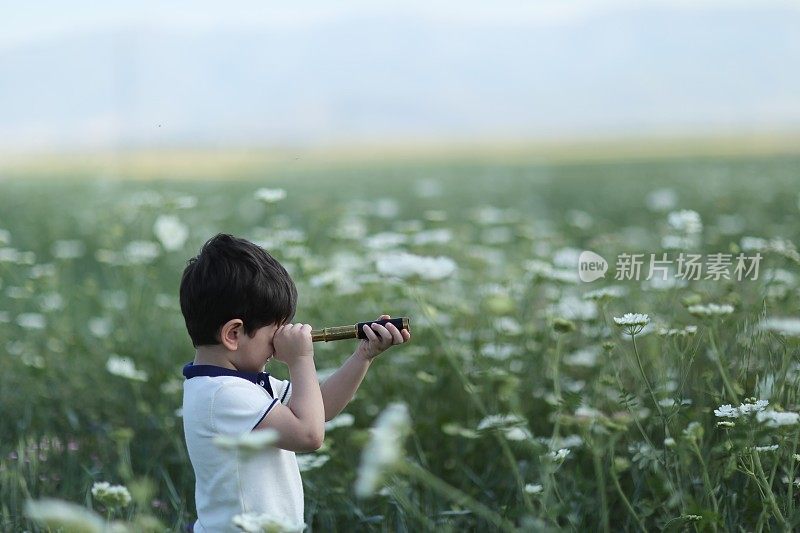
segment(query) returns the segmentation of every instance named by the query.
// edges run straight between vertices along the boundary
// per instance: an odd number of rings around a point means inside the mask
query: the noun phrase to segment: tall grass
[[[221,182],[107,181],[88,176],[70,180],[0,181],[0,464],[0,530],[43,530],[23,513],[26,501],[52,496],[80,504],[118,521],[179,531],[194,519],[194,479],[182,436],[180,369],[194,356],[176,299],[183,263],[215,232],[231,232],[264,244],[293,274],[300,296],[297,319],[320,326],[353,323],[384,313],[411,317],[412,342],[381,354],[347,409],[355,422],[328,431],[320,454],[330,459],[303,472],[309,529],[397,531],[489,529],[556,530],[765,530],[798,526],[798,424],[773,427],[750,414],[728,419],[713,414],[720,406],[764,399],[776,411],[798,411],[798,336],[761,327],[767,317],[799,317],[798,262],[790,244],[798,242],[798,158],[754,159],[680,159],[547,167],[530,164],[438,164],[295,171]],[[758,280],[699,280],[669,287],[609,279],[583,284],[557,276],[577,250],[593,250],[612,262],[617,253],[662,253],[669,210],[694,209],[703,221],[698,253],[738,253],[745,238],[782,239],[766,246]],[[407,404],[413,431],[404,443],[404,457],[375,496],[358,500],[353,491],[360,455],[381,408],[394,401]],[[418,275],[399,278],[379,273],[375,260],[396,249],[455,260],[456,271],[440,280]],[[135,498],[126,508],[108,510],[90,495],[96,481],[124,484]],[[315,344],[318,369],[332,371],[353,352],[353,342]],[[188,240],[172,251],[154,233],[155,221],[172,215],[189,230]],[[618,329],[612,319],[628,312],[649,313],[651,325],[633,337]],[[689,314],[689,305],[732,303],[733,314],[702,318]],[[145,379],[115,374],[107,366],[111,357],[128,357]],[[619,285],[626,294],[597,301],[583,298],[590,290]],[[263,187],[285,189],[287,198],[271,203],[259,202],[254,191]],[[269,371],[286,379],[286,368],[270,362]],[[658,189],[672,206],[653,205]],[[660,336],[659,327],[685,331]]]

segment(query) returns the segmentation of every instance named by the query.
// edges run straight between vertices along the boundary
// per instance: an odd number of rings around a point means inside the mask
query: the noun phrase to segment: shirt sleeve
[[[224,384],[215,394],[211,409],[212,429],[219,434],[232,435],[240,435],[248,432],[255,428],[277,403],[277,399],[270,398],[266,391],[257,385],[246,382],[239,384]]]
[[[290,381],[286,380],[280,380],[270,375],[269,378],[270,382],[275,398],[280,401],[283,405],[287,405],[292,393],[292,389]]]

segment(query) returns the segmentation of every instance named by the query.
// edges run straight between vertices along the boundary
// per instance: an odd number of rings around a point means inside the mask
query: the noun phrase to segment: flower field
[[[0,180],[0,531],[46,531],[46,524],[80,524],[87,531],[183,531],[194,519],[194,478],[181,431],[182,366],[195,356],[179,308],[177,290],[184,265],[214,233],[232,233],[260,244],[285,265],[299,289],[297,320],[318,327],[352,324],[385,314],[410,317],[412,340],[377,357],[353,401],[327,425],[325,443],[317,453],[299,454],[308,531],[527,531],[572,530],[765,531],[800,527],[800,254],[800,157],[774,156],[728,158],[703,157],[577,164],[442,162],[284,169],[214,180],[107,180],[90,175]],[[758,270],[738,279],[733,268],[684,279],[675,260],[657,276],[647,269],[651,257],[675,259],[682,253],[759,257]],[[316,363],[322,380],[353,352],[355,341],[315,343]],[[602,256],[610,266],[604,277],[589,282],[579,279],[580,253],[586,250]],[[615,258],[642,253],[645,262],[638,277],[614,276]],[[244,531],[267,530],[265,517],[242,516],[235,523]],[[287,379],[287,368],[274,360],[266,370]],[[225,446],[268,446],[267,440]]]

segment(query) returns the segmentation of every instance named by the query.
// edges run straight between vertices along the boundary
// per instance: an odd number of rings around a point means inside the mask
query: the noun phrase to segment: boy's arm
[[[316,373],[313,357],[300,357],[290,362],[290,375],[292,379],[293,393],[287,405],[282,405],[278,399],[274,400],[275,404],[255,427],[256,430],[270,428],[277,430],[280,436],[274,446],[282,449],[298,452],[315,451],[321,447],[324,439],[323,405]]]
[[[371,328],[365,325],[364,331],[367,338],[362,341],[356,350],[340,368],[320,385],[320,389],[324,405],[325,421],[329,421],[340,413],[345,406],[350,402],[363,379],[373,359],[391,346],[407,342],[410,338],[410,332],[406,330],[399,331],[391,322],[386,327],[373,323]],[[378,319],[390,319],[390,315],[381,315]]]
[[[327,422],[338,415],[351,400],[362,381],[372,361],[356,351],[349,357],[345,363],[323,382],[320,386],[324,407],[324,418]]]

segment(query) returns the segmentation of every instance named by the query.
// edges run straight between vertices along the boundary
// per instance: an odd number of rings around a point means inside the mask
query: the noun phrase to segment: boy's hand
[[[410,340],[410,332],[405,329],[399,331],[397,327],[390,323],[385,326],[373,323],[371,329],[369,325],[364,325],[363,329],[367,338],[362,340],[356,350],[356,354],[370,361],[391,346],[401,344]],[[390,315],[382,315],[376,320],[390,319]]]
[[[274,358],[289,365],[294,361],[302,357],[313,357],[314,353],[311,333],[312,327],[308,324],[285,324],[276,330],[273,338]]]

